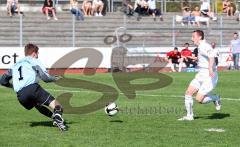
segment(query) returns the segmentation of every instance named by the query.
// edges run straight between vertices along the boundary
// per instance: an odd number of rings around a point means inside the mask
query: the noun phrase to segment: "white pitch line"
[[[160,94],[156,95],[152,94],[137,94],[135,95],[142,96],[146,96],[157,97],[161,96],[175,98],[182,98],[185,96],[179,95],[168,95]],[[91,91],[87,90],[66,90],[62,89],[64,90],[54,89],[46,89],[50,91],[60,92],[64,92],[79,93],[83,92],[87,93],[91,93]],[[236,101],[240,101],[240,99],[238,98],[233,98],[221,97],[222,100]],[[123,95],[125,94],[120,92],[119,94]],[[108,93],[113,93],[111,92],[105,92]]]
[[[225,132],[225,129],[221,128],[208,128],[210,129],[205,129],[205,131],[212,132]]]

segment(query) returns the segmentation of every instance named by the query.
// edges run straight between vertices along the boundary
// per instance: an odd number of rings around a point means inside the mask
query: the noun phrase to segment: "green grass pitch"
[[[63,114],[69,128],[68,132],[60,132],[57,127],[52,127],[51,120],[43,116],[35,110],[27,111],[19,104],[15,93],[10,89],[0,87],[0,146],[35,146],[39,147],[44,146],[49,146],[96,147],[129,146],[133,147],[178,146],[190,146],[194,147],[199,146],[239,146],[240,142],[239,138],[240,130],[240,94],[239,90],[240,86],[240,72],[220,72],[218,84],[214,92],[220,94],[222,98],[222,111],[216,112],[213,104],[202,105],[194,103],[195,120],[190,122],[185,122],[177,121],[178,118],[185,114],[183,96],[185,90],[189,83],[193,78],[195,73],[165,73],[173,78],[173,83],[167,87],[155,90],[145,91],[137,91],[137,95],[135,99],[127,99],[117,87],[113,79],[111,74],[97,74],[93,76],[73,75],[66,75],[72,78],[79,78],[98,83],[102,83],[114,87],[119,93],[117,104],[121,110],[115,117],[109,117],[105,114],[103,109],[87,114]],[[64,92],[60,90],[72,91],[73,95],[70,104],[76,107],[85,105],[96,101],[101,95],[101,93],[87,90],[57,86],[53,83],[49,84],[41,83],[41,85],[56,97]],[[136,80],[132,82],[141,84],[154,82],[154,79],[147,79],[143,80]],[[225,132],[209,131],[209,129],[217,129],[222,130]]]

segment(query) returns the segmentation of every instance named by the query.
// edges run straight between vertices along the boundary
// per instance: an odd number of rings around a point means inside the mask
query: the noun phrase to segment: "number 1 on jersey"
[[[20,77],[19,76],[19,81],[22,80],[23,80],[22,73],[22,67],[21,65],[18,69]]]

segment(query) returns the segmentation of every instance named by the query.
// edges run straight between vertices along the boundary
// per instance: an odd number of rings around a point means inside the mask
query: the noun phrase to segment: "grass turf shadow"
[[[36,127],[40,126],[49,127],[56,127],[54,126],[53,126],[53,122],[51,121],[40,121],[36,122],[28,122],[30,123],[30,127]],[[66,124],[67,128],[71,128],[69,126],[69,124],[73,124],[73,122],[71,122],[65,121],[65,126]]]
[[[223,119],[227,117],[230,117],[230,114],[222,113],[213,113],[212,115],[204,117],[194,117],[194,119],[198,119],[202,118],[207,119]]]
[[[222,113],[214,113],[210,116],[208,116],[208,119],[223,119],[227,117],[230,117],[230,114]]]
[[[123,123],[123,121],[121,120],[111,120],[108,122],[115,123]]]

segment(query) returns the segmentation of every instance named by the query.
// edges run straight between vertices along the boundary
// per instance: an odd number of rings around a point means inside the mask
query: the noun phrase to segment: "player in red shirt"
[[[171,51],[166,54],[168,62],[169,62],[172,72],[176,72],[175,67],[174,69],[174,64],[179,64],[179,70],[177,71],[181,72],[182,65],[181,54],[178,50],[178,49],[176,46],[173,51]]]
[[[184,63],[185,63],[187,67],[190,67],[190,64],[194,65],[192,66],[195,67],[196,65],[196,59],[195,61],[193,57],[192,59],[193,54],[192,56],[192,52],[193,51],[189,50],[189,43],[185,43],[184,45],[185,47],[186,48],[182,49],[181,54],[182,59]]]
[[[231,54],[229,54],[228,58],[227,56],[226,62],[228,66],[228,70],[231,70],[233,66],[233,58]]]

